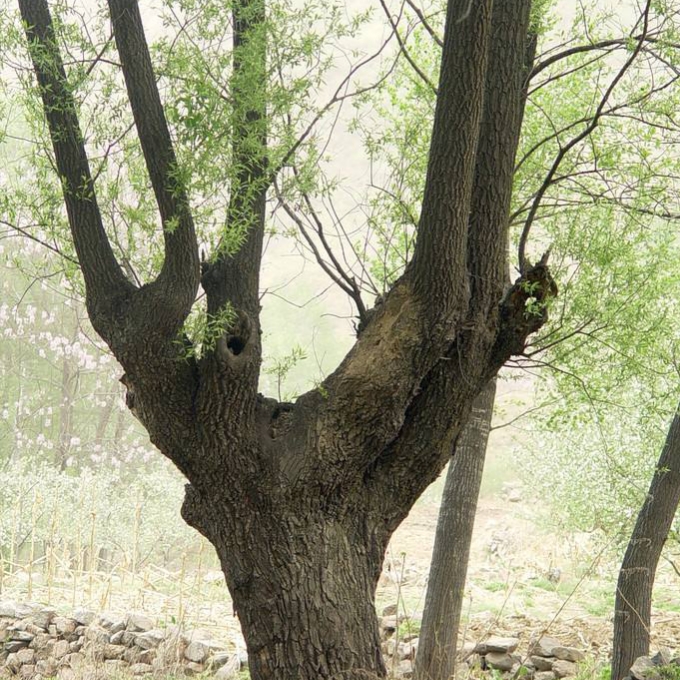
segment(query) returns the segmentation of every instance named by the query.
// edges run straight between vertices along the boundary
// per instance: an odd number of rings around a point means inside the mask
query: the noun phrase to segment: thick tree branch
[[[239,0],[233,4],[232,18],[234,28],[231,87],[234,109],[233,114],[231,195],[227,214],[226,235],[212,262],[204,264],[201,282],[206,292],[209,314],[216,316],[228,303],[247,314],[254,324],[259,314],[259,278],[264,232],[266,192],[270,183],[267,153],[267,124],[265,107],[266,95],[266,46],[263,31],[265,20],[265,0]]]
[[[156,284],[164,291],[166,305],[176,304],[181,325],[195,299],[199,281],[199,261],[197,241],[188,197],[181,176],[156,82],[137,0],[109,0],[112,25],[128,95],[142,149],[158,206],[164,233],[165,249],[165,260]]]
[[[115,257],[106,234],[97,201],[85,147],[77,116],[75,102],[69,87],[46,0],[19,0],[19,6],[24,23],[30,53],[52,141],[57,169],[61,179],[65,204],[76,250],[85,281],[88,309],[96,328],[101,303],[130,293],[135,288],[126,278]]]
[[[492,3],[488,0],[471,3],[467,0],[451,0],[448,9],[439,85],[421,217],[410,270],[415,280],[417,294],[430,303],[440,316],[451,321],[464,315],[469,295],[466,260],[469,213],[484,94]]]
[[[428,309],[442,304],[442,298],[423,299],[417,294],[412,300],[411,277],[407,274],[386,297],[354,349],[333,376],[323,383],[329,397],[322,410],[323,430],[336,433],[335,451],[324,451],[326,465],[332,459],[334,469],[343,468],[345,482],[360,478],[379,456],[386,466],[388,458],[401,472],[423,465],[419,476],[435,474],[440,455],[414,463],[407,444],[399,444],[410,425],[413,409],[425,399],[429,408],[440,399],[445,405],[439,423],[448,424],[442,432],[444,438],[459,416],[450,408],[452,391],[469,389],[472,395],[478,387],[476,368],[469,374],[460,375],[457,344],[429,331],[433,318]],[[511,7],[497,10],[498,50],[508,60],[508,52],[516,52],[510,63],[501,65],[500,73],[487,74],[492,81],[486,87],[497,97],[495,78],[510,82],[498,103],[489,105],[487,126],[503,134],[501,159],[490,152],[481,156],[476,198],[481,217],[471,228],[470,240],[460,239],[461,248],[469,243],[478,260],[479,271],[486,279],[475,288],[475,306],[465,320],[465,328],[474,330],[463,333],[480,346],[479,365],[485,366],[495,340],[485,329],[498,304],[505,280],[505,249],[499,235],[506,230],[514,161],[521,117],[523,85],[526,81],[525,48],[529,3],[525,0],[516,0]],[[430,200],[443,202],[430,207],[446,216],[452,194],[442,178],[436,178],[435,184],[440,193],[433,193]],[[497,256],[488,269],[482,268],[482,250],[492,247]],[[498,190],[485,186],[495,180],[499,170],[507,176],[507,185]],[[455,253],[463,263],[464,282],[467,286],[466,254]],[[433,277],[453,277],[449,270],[428,272]],[[432,143],[432,156],[446,154],[442,146]],[[456,300],[445,296],[442,306],[455,304]],[[455,171],[459,173],[464,164],[459,157]],[[441,238],[451,237],[442,224]],[[467,109],[452,107],[456,114],[462,115]],[[450,127],[439,132],[443,139],[451,131]],[[436,373],[436,388],[427,388]],[[469,206],[464,212],[465,224],[469,221]],[[346,417],[351,402],[352,420]],[[439,254],[428,253],[437,263]],[[424,389],[434,396],[422,397]],[[452,266],[450,257],[442,266]],[[334,482],[339,485],[343,482],[337,475]],[[453,289],[449,286],[444,296],[450,295]],[[453,30],[457,32],[456,21],[452,20]],[[446,95],[440,87],[440,99]],[[511,31],[508,25],[518,23]],[[445,165],[450,159],[439,159]],[[450,334],[451,325],[444,324]],[[452,140],[445,140],[452,149]]]
[[[196,387],[196,364],[192,358],[185,356],[175,341],[178,329],[193,302],[197,276],[195,272],[193,291],[187,287],[174,299],[156,284],[137,287],[126,278],[115,258],[101,218],[75,106],[57,44],[46,0],[20,0],[20,7],[54,149],[57,169],[62,181],[63,193],[78,259],[85,279],[88,313],[95,329],[108,344],[126,371],[123,381],[128,389],[127,403],[148,430],[152,442],[186,474],[191,475],[200,468],[191,453],[198,450],[195,438],[195,415],[192,408]],[[160,395],[173,395],[161,408],[156,407]],[[184,257],[191,259],[191,253],[184,253]]]
[[[489,61],[486,81],[484,107],[477,156],[474,187],[471,206],[468,242],[468,268],[470,276],[471,305],[485,317],[490,309],[497,306],[506,285],[507,273],[508,221],[513,185],[514,163],[520,136],[528,73],[535,48],[535,40],[527,35],[529,24],[530,0],[508,0],[494,3]]]
[[[443,357],[422,380],[418,392],[409,407],[399,434],[367,467],[362,482],[367,486],[369,498],[374,499],[374,511],[384,518],[390,530],[396,528],[412,504],[441,471],[450,456],[460,431],[468,416],[470,406],[483,387],[512,355],[521,353],[530,334],[536,332],[547,319],[547,302],[558,292],[544,262],[540,262],[511,287],[501,309],[501,320],[496,340],[489,339],[481,323],[470,322],[470,329],[462,331]]]
[[[394,530],[402,520],[413,502],[436,477],[449,459],[459,432],[468,415],[469,407],[485,383],[485,379],[466,357],[465,341],[454,344],[443,358],[421,382],[420,391],[411,404],[398,437],[373,460],[366,470],[362,482],[367,488],[373,511],[385,520],[388,532]]]

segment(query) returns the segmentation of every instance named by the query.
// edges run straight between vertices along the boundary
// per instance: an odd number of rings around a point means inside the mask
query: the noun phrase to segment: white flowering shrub
[[[84,468],[77,474],[71,471],[61,471],[46,463],[34,464],[24,460],[9,463],[0,472],[0,547],[4,559],[25,562],[29,543],[37,547],[35,554],[44,556],[47,549],[52,550],[62,561],[65,556],[74,567],[107,570],[118,567],[139,569],[149,563],[177,567],[183,554],[197,545],[199,536],[182,521],[179,514],[183,493],[181,476],[162,460],[133,476],[105,467],[100,469]],[[91,549],[97,559],[97,563],[88,561]],[[102,553],[108,557],[100,561]]]
[[[645,496],[663,440],[659,435],[648,438],[639,423],[628,421],[622,423],[580,422],[570,432],[542,430],[532,432],[530,445],[522,447],[518,460],[528,486],[533,489],[550,509],[550,520],[562,531],[602,532],[609,537],[618,534],[627,539],[627,533]]]

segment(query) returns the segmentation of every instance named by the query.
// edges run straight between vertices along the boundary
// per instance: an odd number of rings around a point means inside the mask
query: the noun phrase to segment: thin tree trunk
[[[497,379],[492,379],[474,402],[470,416],[456,444],[446,478],[439,514],[415,668],[415,680],[446,680],[454,674],[457,638],[473,528],[492,417]]]
[[[620,569],[616,592],[611,679],[619,680],[627,675],[635,658],[649,654],[652,592],[657,565],[680,501],[680,411],[677,411],[672,422],[646,498],[639,514]]]
[[[116,397],[115,393],[108,393],[105,398],[105,406],[100,411],[100,412],[94,436],[94,446],[102,449],[104,446],[104,438],[112,416],[114,406],[114,402]]]

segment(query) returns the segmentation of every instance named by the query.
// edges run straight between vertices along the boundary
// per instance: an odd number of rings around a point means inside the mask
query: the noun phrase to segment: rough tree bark
[[[227,227],[246,236],[238,253],[223,247],[200,272],[198,249],[189,205],[156,85],[136,0],[109,0],[113,30],[133,115],[164,230],[165,260],[157,279],[139,287],[125,277],[107,239],[72,96],[68,87],[46,0],[19,0],[74,241],[85,282],[87,309],[93,325],[123,366],[128,405],[147,429],[152,441],[189,479],[182,516],[214,544],[245,634],[253,680],[356,678],[385,674],[379,645],[374,593],[388,539],[420,494],[444,467],[474,400],[508,357],[523,351],[527,337],[546,321],[542,302],[556,292],[545,262],[526,267],[512,287],[506,285],[507,230],[530,0],[520,0],[492,1],[450,0],[448,8],[439,87],[421,218],[412,262],[366,323],[353,349],[323,384],[290,404],[263,397],[256,392],[261,361],[258,288],[266,192],[271,180],[266,154],[266,115],[262,97],[252,96],[253,83],[262,82],[266,55],[249,40],[265,14],[262,0],[234,2],[234,55],[231,93],[234,100],[234,177]],[[194,359],[176,341],[202,284],[212,320],[223,319],[223,330],[213,349]],[[507,64],[511,77],[498,88],[495,63]],[[493,92],[502,106],[484,106],[485,92]]]
[[[673,419],[647,495],[637,518],[620,570],[616,589],[611,679],[618,680],[628,675],[635,658],[649,654],[652,593],[657,566],[680,501],[680,409]]]
[[[446,479],[439,514],[415,670],[416,680],[445,680],[452,676],[455,666],[457,637],[462,611],[463,595],[475,516],[493,410],[496,382],[494,378],[485,388],[472,405],[471,419],[464,427],[456,443]],[[487,77],[485,98],[471,215],[471,227],[484,213],[484,206],[488,204],[489,186],[494,186],[494,178],[483,174],[491,165],[483,157],[497,153],[500,137],[509,132],[501,127],[508,124],[517,141],[506,147],[509,153],[517,147],[536,49],[537,37],[532,33],[526,36],[517,33],[510,37],[518,49],[523,45],[525,50],[523,63],[518,63],[519,53],[511,61],[498,52],[491,52],[489,67],[494,76]],[[494,32],[507,31],[512,18],[509,14],[514,9],[503,3],[494,3],[492,28]],[[497,211],[492,219],[502,220],[508,197],[501,194],[492,204]],[[496,167],[504,173],[512,174],[516,158],[508,153]],[[508,37],[493,33],[492,41]]]
[[[470,415],[456,443],[447,473],[439,513],[414,673],[415,680],[446,680],[454,676],[457,639],[473,529],[492,417],[497,381],[492,379],[473,403]]]

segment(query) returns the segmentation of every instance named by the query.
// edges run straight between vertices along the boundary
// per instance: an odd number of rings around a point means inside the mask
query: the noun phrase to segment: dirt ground
[[[483,495],[478,508],[466,589],[465,619],[461,632],[462,641],[478,641],[489,635],[509,635],[521,638],[520,653],[531,637],[548,633],[566,644],[575,646],[589,653],[594,660],[606,662],[610,652],[616,573],[616,566],[611,559],[597,556],[598,546],[591,544],[588,537],[557,537],[544,529],[531,500],[510,501],[507,493]],[[432,496],[421,501],[395,534],[386,562],[387,566],[378,591],[378,608],[399,601],[400,609],[417,621],[423,606],[437,515],[437,493],[433,490]],[[680,579],[668,566],[660,565],[654,601],[652,628],[652,648],[666,647],[680,652]]]
[[[588,651],[594,660],[606,662],[610,649],[617,564],[590,535],[567,536],[552,534],[545,516],[550,504],[537,502],[526,490],[515,464],[518,435],[508,427],[492,432],[475,527],[465,595],[464,620],[461,629],[462,641],[478,641],[491,634],[517,636],[521,639],[520,653],[532,636],[547,632],[566,643]],[[154,616],[160,626],[181,624],[190,629],[200,628],[209,637],[226,643],[242,653],[245,647],[223,578],[206,544],[203,570],[174,572],[153,567],[132,579],[124,574],[80,574],[80,580],[67,580],[62,583],[41,584],[39,573],[30,578],[20,572],[0,582],[0,597],[20,601],[33,599],[52,604],[66,614],[78,606],[118,613],[141,611]],[[411,619],[415,633],[424,603],[428,573],[444,473],[422,497],[392,539],[377,594],[378,610],[397,604],[399,612]],[[680,653],[680,577],[664,562],[657,573],[651,634],[653,650],[663,646]],[[504,404],[501,418],[511,419],[527,405],[521,401],[530,391],[526,384],[516,381],[502,387]]]
[[[606,661],[610,651],[618,559],[590,535],[558,536],[551,532],[546,516],[550,509],[549,503],[540,503],[527,492],[516,464],[517,454],[525,437],[521,424],[517,427],[494,429],[491,434],[474,532],[465,596],[464,620],[461,631],[462,641],[476,641],[490,634],[518,636],[525,644],[532,635],[548,632],[565,643],[587,650],[595,660]],[[378,608],[398,602],[400,609],[417,620],[423,607],[429,566],[444,475],[424,494],[394,536],[386,560],[386,568],[377,593]],[[657,573],[652,616],[652,648],[666,647],[680,653],[680,577],[663,561]],[[512,421],[531,405],[531,384],[524,379],[499,382],[498,411],[493,423]]]

